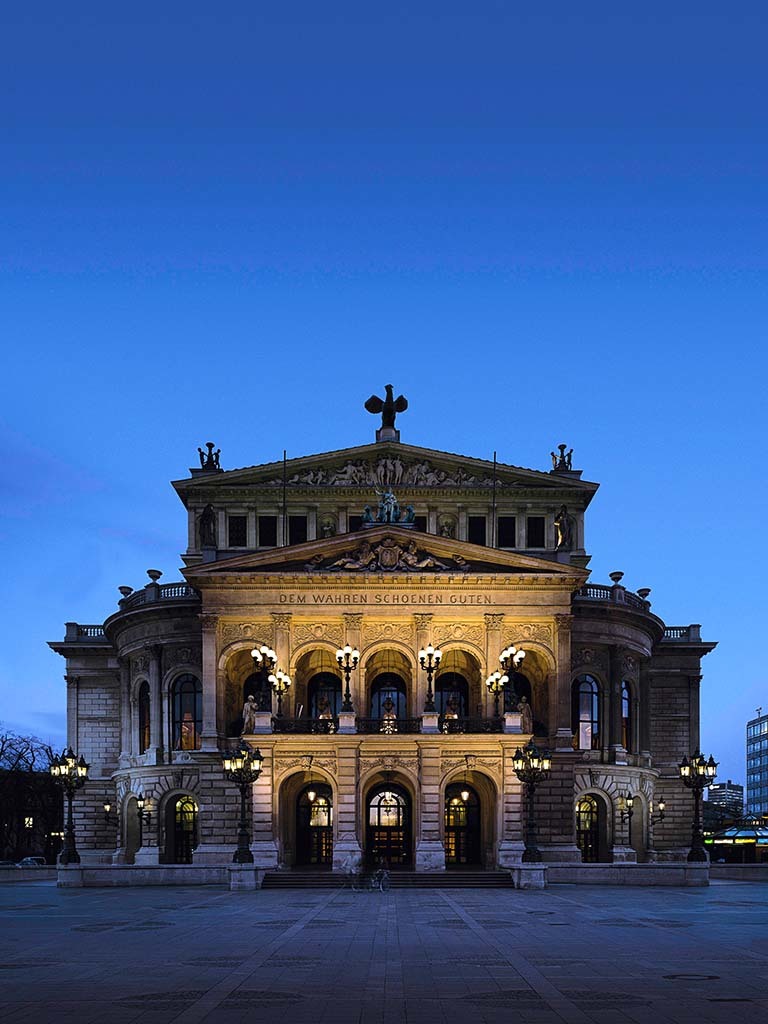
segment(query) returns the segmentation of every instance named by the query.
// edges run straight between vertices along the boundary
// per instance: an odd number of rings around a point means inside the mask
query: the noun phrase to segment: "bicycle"
[[[390,886],[390,877],[388,872],[384,869],[379,869],[373,872],[367,873],[361,871],[351,875],[350,884],[353,892],[372,892],[377,891],[383,893],[389,890]]]

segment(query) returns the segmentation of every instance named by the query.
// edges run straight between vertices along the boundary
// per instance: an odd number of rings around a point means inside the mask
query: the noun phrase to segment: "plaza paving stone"
[[[768,1020],[768,884],[719,882],[706,889],[637,889],[556,885],[545,891],[485,890],[397,890],[384,894],[343,891],[273,890],[240,894],[213,888],[57,889],[53,883],[8,884],[0,888],[0,1020],[5,1024],[171,1024],[259,1024],[263,1022],[338,1024],[489,1024],[570,1022],[604,1024],[677,1024]]]

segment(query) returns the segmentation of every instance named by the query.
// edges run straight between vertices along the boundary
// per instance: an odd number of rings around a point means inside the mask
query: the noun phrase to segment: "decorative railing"
[[[151,583],[145,588],[132,593],[120,601],[120,607],[125,610],[137,607],[158,600],[169,600],[194,599],[198,597],[197,591],[189,584],[179,582],[160,585]]]
[[[389,719],[356,717],[356,729],[358,733],[391,735],[396,734],[406,734],[421,733],[422,718],[395,718]]]
[[[82,625],[78,624],[78,636],[93,639],[105,639],[105,634],[104,629],[102,625],[95,624],[91,625]]]
[[[671,626],[665,627],[663,638],[666,641],[693,642],[701,640],[700,629],[700,624],[693,624],[688,626]]]
[[[194,598],[198,596],[197,592],[191,585],[184,583],[173,583],[171,584],[164,584],[160,585],[160,594],[161,600],[187,598]]]
[[[106,638],[103,625],[99,624],[80,624],[73,622],[67,622],[65,628],[65,641],[74,642],[82,642],[86,641],[99,642],[104,642]]]
[[[479,717],[462,717],[454,718],[441,716],[438,721],[438,726],[441,732],[448,734],[477,733],[502,733],[504,729],[504,719],[500,717],[485,718]]]
[[[272,717],[272,732],[277,733],[310,734],[335,734],[338,730],[338,718],[326,719],[300,718],[282,718]]]
[[[575,593],[574,597],[589,600],[609,601],[615,604],[623,604],[644,611],[648,609],[649,604],[637,595],[619,586],[614,587],[597,584],[586,584]]]

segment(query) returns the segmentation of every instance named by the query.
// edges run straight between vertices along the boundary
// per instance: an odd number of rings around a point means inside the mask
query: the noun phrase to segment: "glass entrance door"
[[[327,866],[332,864],[333,856],[333,816],[332,793],[330,786],[319,784],[306,786],[300,794],[297,803],[296,842],[296,865],[313,866]]]
[[[445,850],[447,867],[479,866],[481,862],[480,811],[479,800],[474,790],[467,785],[455,784],[447,787],[445,798]]]
[[[398,786],[385,784],[375,788],[370,795],[368,801],[366,854],[371,865],[382,865],[388,868],[408,866],[412,861],[412,838],[410,797],[404,789]]]

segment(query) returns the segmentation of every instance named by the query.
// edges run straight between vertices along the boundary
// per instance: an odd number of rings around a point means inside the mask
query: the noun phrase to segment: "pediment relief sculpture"
[[[461,467],[443,469],[426,460],[408,462],[397,456],[387,455],[374,460],[356,459],[334,467],[314,467],[294,474],[287,479],[287,485],[330,486],[372,486],[376,487],[409,486],[476,486],[493,487],[493,475],[478,476]],[[263,482],[282,486],[283,478],[275,478]],[[497,486],[507,483],[497,477]]]
[[[415,539],[401,543],[393,537],[386,536],[377,544],[364,541],[356,548],[337,557],[327,557],[319,553],[305,565],[306,571],[365,571],[369,572],[384,571],[418,572],[423,571],[443,571],[464,572],[469,571],[469,563],[459,554],[445,561],[440,560],[418,546]]]

